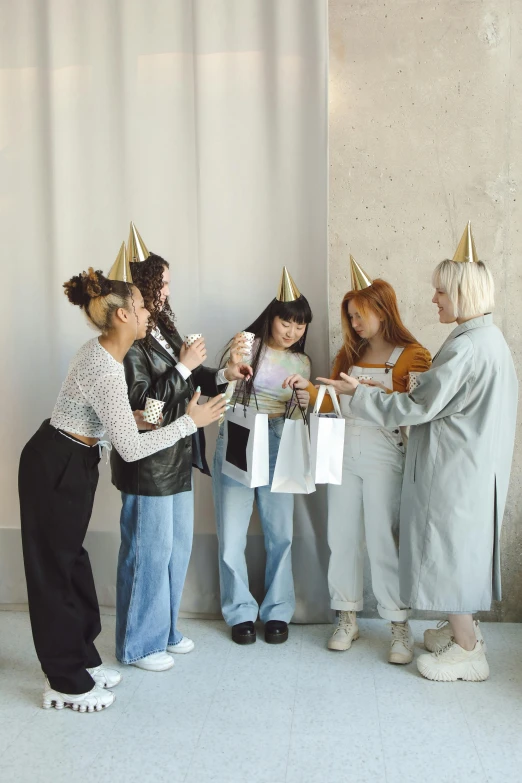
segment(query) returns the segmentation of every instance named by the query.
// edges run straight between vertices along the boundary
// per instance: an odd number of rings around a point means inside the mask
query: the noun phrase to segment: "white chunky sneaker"
[[[436,652],[445,647],[452,638],[452,630],[448,620],[438,622],[436,629],[427,629],[424,633],[424,647],[431,652]],[[483,642],[483,638],[480,627],[479,621],[475,620],[474,625],[477,640]],[[488,651],[484,641],[484,652]]]
[[[176,644],[167,646],[167,652],[172,653],[181,654],[185,654],[190,652],[196,647],[193,641],[187,637],[183,636],[181,640]]]
[[[122,679],[120,672],[114,669],[106,667],[102,664],[96,667],[87,669],[88,673],[92,676],[97,686],[104,688],[112,688],[118,685]]]
[[[340,611],[337,626],[329,640],[327,645],[329,650],[344,651],[350,649],[352,642],[359,638],[359,630],[357,624],[356,613],[352,611]]]
[[[484,651],[483,642],[478,640],[473,651],[466,651],[455,642],[451,640],[445,648],[434,653],[420,655],[417,661],[417,667],[422,676],[430,680],[446,682],[452,682],[459,679],[472,682],[485,681],[489,675],[489,666]]]
[[[132,662],[132,665],[145,670],[158,672],[165,671],[173,667],[175,662],[173,658],[165,652],[157,652]]]
[[[44,709],[49,709],[53,707],[60,710],[65,707],[69,707],[74,711],[85,713],[99,712],[108,707],[114,702],[115,698],[114,694],[110,691],[101,688],[97,685],[90,691],[83,694],[65,694],[52,689],[46,678],[42,705]]]
[[[408,621],[404,622],[391,622],[392,637],[390,650],[388,661],[393,664],[399,664],[404,665],[412,662],[414,655],[414,640]]]

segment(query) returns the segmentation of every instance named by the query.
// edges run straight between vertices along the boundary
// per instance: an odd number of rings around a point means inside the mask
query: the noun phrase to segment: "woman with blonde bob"
[[[333,383],[339,395],[350,395],[353,414],[384,427],[412,426],[407,453],[401,502],[400,553],[401,599],[412,608],[448,613],[448,622],[438,629],[425,631],[424,642],[430,653],[419,656],[417,663],[420,673],[428,679],[440,681],[482,681],[490,675],[482,636],[473,615],[477,611],[490,609],[492,599],[500,600],[499,537],[506,501],[513,452],[518,388],[511,352],[500,330],[493,324],[494,284],[488,268],[478,260],[469,223],[453,260],[445,260],[436,267],[433,277],[435,292],[432,302],[437,305],[440,323],[457,323],[435,357],[431,369],[421,375],[413,393],[387,395],[343,373]]]
[[[345,396],[341,398],[341,409],[346,421],[342,486],[328,486],[328,541],[331,552],[328,574],[331,608],[338,611],[338,623],[328,643],[329,650],[348,650],[359,635],[356,612],[363,609],[363,576],[365,539],[370,562],[372,583],[380,616],[391,622],[392,635],[388,661],[397,664],[409,664],[413,659],[413,638],[408,624],[409,604],[401,599],[399,588],[399,551],[398,542],[400,503],[406,445],[405,434],[397,427],[388,428],[359,418],[351,411],[350,399]],[[430,354],[416,340],[402,322],[394,289],[384,279],[373,282],[352,258],[352,289],[344,296],[341,307],[343,343],[334,363],[332,377],[339,378],[339,374],[369,378],[386,393],[406,391],[410,372],[423,372],[430,367]],[[294,376],[286,380],[292,385],[305,386],[304,379]],[[321,409],[322,413],[333,410],[329,397]],[[317,396],[317,389],[306,383],[313,402]]]

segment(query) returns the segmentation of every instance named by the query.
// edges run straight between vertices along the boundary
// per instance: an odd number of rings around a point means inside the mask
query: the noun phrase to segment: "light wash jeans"
[[[229,626],[248,621],[256,621],[259,612],[260,619],[265,623],[270,620],[290,621],[295,611],[295,600],[291,556],[294,496],[287,493],[271,493],[270,489],[284,423],[284,417],[269,419],[269,445],[270,485],[251,489],[222,474],[224,442],[222,424],[217,442],[213,468],[213,490],[219,548],[219,568],[222,612],[225,620]],[[265,574],[265,597],[260,608],[250,592],[245,554],[248,528],[255,498],[264,533],[267,558]]]
[[[192,547],[194,519],[194,499],[193,490],[168,496],[142,496],[122,493],[123,504],[120,521],[121,537],[117,575],[116,656],[122,663],[130,663],[153,653],[165,651],[167,646],[179,643],[183,636],[176,628],[182,593]]]

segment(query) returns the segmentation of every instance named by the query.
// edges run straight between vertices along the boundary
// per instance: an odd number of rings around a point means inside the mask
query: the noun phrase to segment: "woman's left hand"
[[[344,394],[352,397],[358,385],[360,385],[358,380],[344,373],[340,373],[340,380],[335,380],[324,378],[319,378],[315,379],[321,384],[333,386],[333,387],[338,395]]]
[[[162,414],[157,424],[152,424],[143,420],[144,410],[137,410],[132,412],[133,414],[139,431],[153,430],[157,429],[161,424],[163,420],[163,416]]]
[[[310,396],[309,391],[295,388],[295,392],[300,408],[307,409],[310,403]]]
[[[244,362],[239,362],[235,363],[228,363],[224,373],[226,378],[229,382],[241,380],[249,381],[253,375],[253,370],[251,366],[243,363]]]

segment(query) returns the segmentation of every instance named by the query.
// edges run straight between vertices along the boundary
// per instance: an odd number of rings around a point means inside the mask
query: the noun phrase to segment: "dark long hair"
[[[175,333],[174,314],[167,299],[162,309],[160,298],[163,282],[162,278],[165,268],[169,268],[169,263],[162,257],[154,253],[150,254],[143,262],[131,262],[131,270],[134,283],[141,293],[143,297],[146,309],[150,311],[149,324],[145,340],[149,340],[151,331],[160,323],[169,334]]]
[[[313,317],[310,306],[306,298],[302,295],[297,299],[291,302],[282,302],[274,298],[261,314],[244,330],[255,335],[257,346],[251,364],[253,371],[253,377],[249,384],[250,388],[254,380],[266,347],[270,341],[272,323],[275,317],[288,321],[293,321],[298,324],[306,324],[305,330],[301,338],[286,350],[292,353],[305,354],[305,349],[308,327]],[[223,352],[220,364],[223,364],[224,359],[232,343],[231,339]]]

